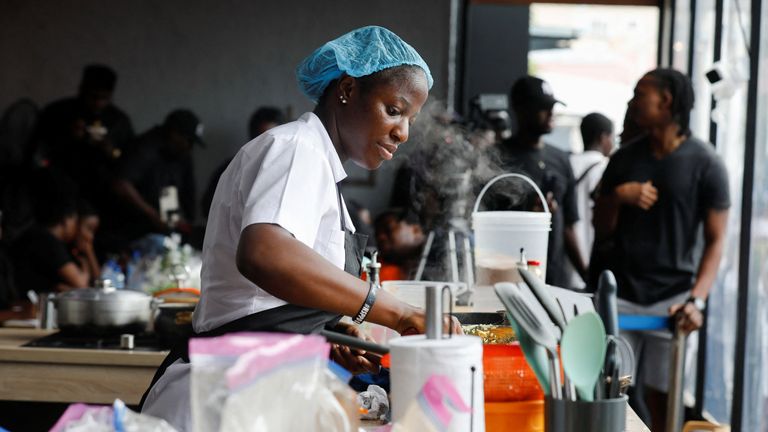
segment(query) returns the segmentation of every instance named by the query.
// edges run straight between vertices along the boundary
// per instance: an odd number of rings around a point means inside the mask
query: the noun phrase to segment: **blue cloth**
[[[672,328],[672,321],[669,316],[630,315],[621,314],[618,316],[619,322],[619,329],[627,331],[650,330],[664,330]]]
[[[388,29],[377,26],[367,26],[352,31],[324,44],[301,62],[295,71],[301,91],[313,101],[317,102],[330,82],[341,77],[343,73],[353,77],[363,77],[382,70],[403,65],[417,66],[424,70],[430,90],[434,82],[428,66],[416,50]]]

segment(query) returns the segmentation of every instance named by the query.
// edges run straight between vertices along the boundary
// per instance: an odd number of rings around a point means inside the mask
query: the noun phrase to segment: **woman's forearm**
[[[369,291],[369,284],[339,269],[313,250],[294,238],[288,231],[276,225],[268,224],[255,224],[246,228],[241,235],[237,253],[237,266],[242,274],[261,288],[273,295],[292,304],[328,311],[348,316],[354,316],[360,309]],[[403,317],[409,314],[408,307],[383,290],[379,290],[378,297],[366,320],[399,330],[404,326]]]

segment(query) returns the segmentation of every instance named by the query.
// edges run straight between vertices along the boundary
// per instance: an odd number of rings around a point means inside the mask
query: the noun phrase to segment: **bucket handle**
[[[505,173],[497,176],[490,180],[483,188],[477,198],[473,210],[473,214],[478,212],[479,205],[486,191],[496,182],[502,179],[513,177],[521,179],[527,182],[535,190],[541,201],[546,213],[550,213],[550,211],[546,200],[540,188],[528,177],[524,175],[516,173]]]

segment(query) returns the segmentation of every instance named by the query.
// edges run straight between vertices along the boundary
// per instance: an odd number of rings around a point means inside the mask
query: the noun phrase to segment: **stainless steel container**
[[[153,300],[151,296],[141,292],[125,290],[117,290],[109,285],[101,288],[89,288],[72,290],[58,295],[52,300],[57,310],[57,323],[60,328],[84,327],[93,328],[117,328],[129,326],[137,327],[146,327],[153,317]]]

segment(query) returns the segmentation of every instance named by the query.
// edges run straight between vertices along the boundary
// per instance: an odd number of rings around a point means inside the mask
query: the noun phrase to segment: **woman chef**
[[[373,26],[357,29],[323,45],[303,61],[296,70],[300,89],[317,104],[314,112],[305,113],[298,120],[270,130],[245,145],[223,173],[212,202],[203,249],[202,295],[194,315],[193,327],[198,336],[214,336],[237,331],[272,331],[314,333],[328,327],[359,336],[356,328],[337,328],[338,319],[345,314],[358,324],[365,320],[383,325],[400,332],[423,332],[425,325],[424,311],[400,302],[376,286],[358,279],[365,237],[355,233],[337,184],[347,176],[342,165],[348,158],[363,168],[374,169],[392,158],[399,145],[408,139],[409,129],[426,100],[433,82],[428,66],[412,47],[387,29]],[[159,369],[144,399],[142,412],[165,419],[180,430],[191,430],[189,406],[189,364],[185,346],[171,352]],[[371,369],[371,363],[356,351],[336,349],[336,359],[351,369]]]

